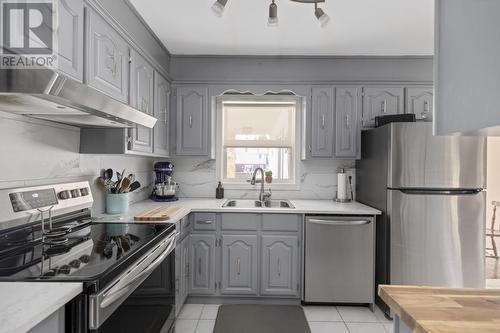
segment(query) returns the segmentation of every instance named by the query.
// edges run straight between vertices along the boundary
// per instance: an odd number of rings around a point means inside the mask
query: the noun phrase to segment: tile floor
[[[375,314],[365,307],[327,306],[304,306],[304,312],[309,324],[312,333],[392,333],[392,322],[386,319],[380,309],[376,308]],[[214,327],[219,305],[203,304],[186,304],[181,311],[176,322],[175,333],[212,333]]]

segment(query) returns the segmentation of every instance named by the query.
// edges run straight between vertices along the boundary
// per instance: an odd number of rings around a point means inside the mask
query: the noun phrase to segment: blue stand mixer
[[[173,164],[169,162],[158,162],[154,164],[155,180],[155,186],[152,193],[150,197],[153,201],[162,202],[170,202],[179,200],[176,194],[178,188],[178,184],[172,180]]]

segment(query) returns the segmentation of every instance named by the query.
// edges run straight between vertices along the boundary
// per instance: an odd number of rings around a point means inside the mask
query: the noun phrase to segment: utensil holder
[[[106,193],[106,213],[109,214],[123,214],[128,212],[129,204],[129,193],[120,193],[116,194],[110,193]]]

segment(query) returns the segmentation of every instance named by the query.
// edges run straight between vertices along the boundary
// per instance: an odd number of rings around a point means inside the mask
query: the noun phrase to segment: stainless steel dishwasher
[[[374,255],[375,249],[374,218],[365,216],[306,216],[305,227],[304,292],[303,299],[304,303],[338,303],[369,304],[373,307],[375,291],[374,286]]]

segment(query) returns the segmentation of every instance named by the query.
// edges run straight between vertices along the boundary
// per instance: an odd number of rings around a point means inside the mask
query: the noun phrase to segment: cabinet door
[[[500,123],[500,68],[499,64],[500,54],[500,45],[499,40],[500,22],[498,14],[500,13],[500,1],[496,0],[435,0],[435,37],[434,78],[436,94],[435,98],[436,106],[434,131],[436,135],[446,135],[462,133],[466,135],[474,134],[479,136],[490,135],[499,136],[500,132],[498,127]],[[480,131],[488,127],[489,131]]]
[[[208,88],[198,87],[182,87],[177,89],[177,130],[176,155],[184,155],[203,156],[208,155],[208,128],[209,124],[208,113]]]
[[[106,21],[91,9],[87,9],[87,39],[86,37],[87,56],[86,83],[91,86],[116,99],[124,103],[128,103],[129,87],[129,48],[126,42]]]
[[[207,234],[202,235],[191,235],[190,259],[190,293],[197,294],[215,294],[215,242],[216,238],[215,235]]]
[[[298,295],[298,236],[292,236],[262,235],[262,241],[261,294],[266,295]]]
[[[83,81],[83,48],[84,28],[83,1],[79,0],[58,0],[58,26],[57,30],[58,46],[58,69],[73,78],[81,82]]]
[[[334,125],[334,88],[330,87],[316,87],[312,89],[312,123],[311,132],[312,136],[311,151],[311,157],[333,157]]]
[[[256,294],[258,285],[257,280],[258,279],[257,268],[258,262],[257,235],[222,235],[222,279],[221,294]]]
[[[406,113],[413,113],[416,115],[416,119],[432,121],[433,111],[433,98],[434,96],[432,87],[411,87],[406,89],[406,101],[407,105],[406,109]]]
[[[361,108],[361,96],[359,88],[353,87],[338,87],[336,90],[336,132],[335,156],[342,158],[355,158],[359,156],[360,150],[360,141],[361,129],[359,124],[359,120]]]
[[[134,50],[131,50],[131,68],[130,91],[130,105],[138,110],[153,116],[154,79],[154,73],[153,69],[145,59]],[[131,128],[132,134],[131,150],[152,153],[153,151],[153,130],[137,124],[132,130]]]
[[[154,108],[154,115],[157,120],[154,130],[154,147],[153,152],[158,155],[167,156],[169,155],[169,121],[170,99],[170,83],[157,72],[155,72]]]
[[[180,250],[181,254],[181,268],[180,266],[181,271],[179,285],[179,296],[181,305],[184,304],[187,298],[189,287],[189,260],[190,236],[188,236],[182,241]]]
[[[404,89],[396,87],[372,87],[363,89],[363,127],[366,128],[375,126],[375,117],[386,115],[403,113],[404,107]]]

